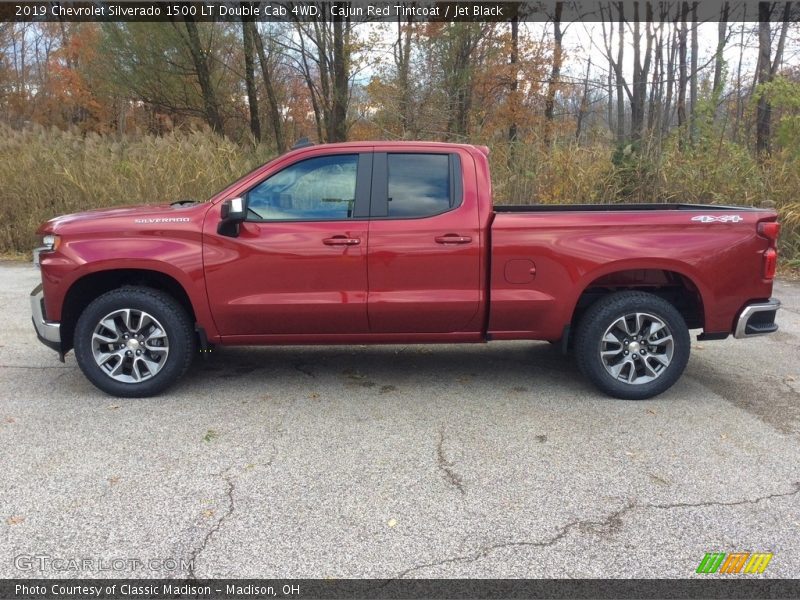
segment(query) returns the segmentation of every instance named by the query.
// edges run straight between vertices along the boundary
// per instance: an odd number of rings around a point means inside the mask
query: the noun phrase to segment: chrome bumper
[[[33,323],[39,338],[42,342],[51,347],[60,351],[61,337],[59,323],[46,320],[46,315],[44,307],[44,297],[42,284],[40,284],[30,293],[30,299]]]
[[[771,333],[777,331],[778,325],[774,322],[776,313],[782,304],[776,298],[772,298],[765,302],[747,305],[739,315],[734,332],[734,338],[742,338]]]

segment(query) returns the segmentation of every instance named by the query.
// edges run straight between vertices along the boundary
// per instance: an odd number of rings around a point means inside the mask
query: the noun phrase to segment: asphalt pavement
[[[312,577],[317,578],[474,577],[690,577],[706,552],[773,552],[764,577],[800,577],[800,284],[777,281],[775,293],[784,303],[777,334],[756,339],[694,342],[687,372],[671,390],[654,400],[635,402],[605,398],[580,376],[572,361],[548,343],[519,342],[470,345],[350,347],[218,348],[208,361],[198,360],[178,386],[156,399],[117,399],[98,391],[82,376],[71,353],[64,363],[36,340],[30,321],[28,293],[38,283],[39,272],[28,264],[0,263],[0,577]]]

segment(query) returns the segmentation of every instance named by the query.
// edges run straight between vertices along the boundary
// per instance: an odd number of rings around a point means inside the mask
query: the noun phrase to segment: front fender
[[[41,257],[42,276],[47,314],[54,321],[60,321],[68,291],[79,281],[92,274],[122,270],[136,270],[156,272],[171,278],[182,287],[189,299],[199,324],[205,329],[211,339],[217,336],[207,301],[202,260],[202,239],[199,231],[181,236],[146,235],[128,236],[116,239],[93,237],[89,239],[65,239],[57,251]]]

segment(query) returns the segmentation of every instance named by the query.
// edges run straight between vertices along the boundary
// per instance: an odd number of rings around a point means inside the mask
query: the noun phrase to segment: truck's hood
[[[107,223],[111,220],[122,225],[127,225],[132,229],[145,225],[152,225],[176,223],[189,223],[198,210],[209,207],[208,203],[186,204],[172,203],[174,204],[158,204],[111,208],[97,209],[55,217],[42,224],[38,230],[38,234],[57,233],[64,233],[74,229],[81,229],[85,226],[95,225],[101,222]]]

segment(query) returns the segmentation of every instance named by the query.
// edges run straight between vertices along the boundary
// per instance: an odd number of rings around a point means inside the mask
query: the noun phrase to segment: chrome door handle
[[[323,239],[323,243],[330,246],[347,245],[356,245],[360,244],[361,239],[357,238],[350,238],[343,236],[335,236],[328,238]]]
[[[438,236],[434,238],[437,243],[442,244],[463,244],[470,243],[473,239],[469,236],[462,236],[455,234],[445,234],[447,235]]]

